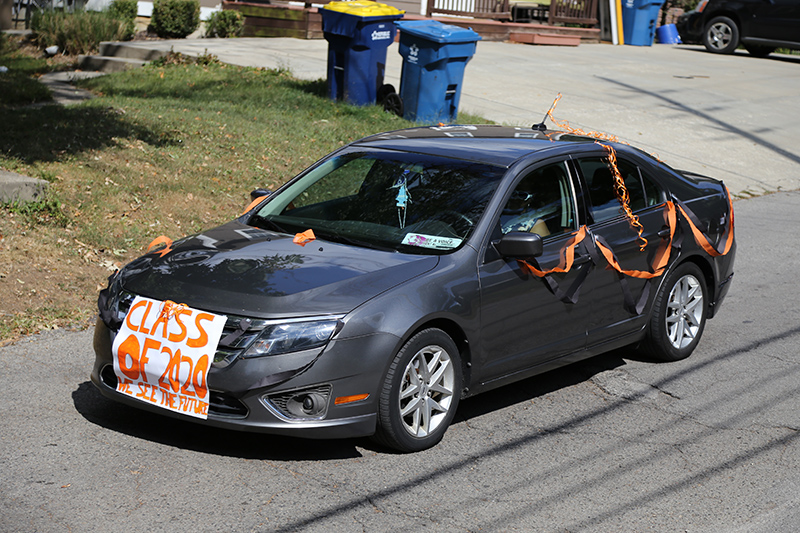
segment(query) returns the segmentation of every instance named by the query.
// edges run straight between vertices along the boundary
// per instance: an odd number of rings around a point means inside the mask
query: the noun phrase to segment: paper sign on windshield
[[[209,403],[207,376],[227,317],[193,309],[170,301],[163,302],[138,296],[133,302],[114,341],[112,349],[114,369],[118,382],[117,391],[142,401],[173,411],[203,419],[207,418]]]
[[[462,239],[446,237],[412,233],[407,233],[403,239],[402,244],[406,245],[443,250],[453,249],[459,246],[463,242]]]

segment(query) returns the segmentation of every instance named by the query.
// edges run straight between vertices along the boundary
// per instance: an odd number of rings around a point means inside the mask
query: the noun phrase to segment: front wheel
[[[679,266],[668,275],[656,296],[647,334],[642,346],[647,353],[657,359],[665,361],[676,361],[688,357],[696,347],[704,330],[707,313],[707,290],[703,275],[699,267],[692,263],[685,263]]]
[[[462,378],[458,350],[451,338],[441,330],[432,328],[421,331],[413,336],[396,355],[386,375],[379,402],[378,427],[373,439],[386,446],[404,452],[416,452],[432,447],[440,441],[452,420],[459,402]]]
[[[727,17],[720,16],[712,19],[707,25],[703,34],[703,43],[705,47],[709,52],[723,54],[732,54],[739,44],[739,32],[738,27],[734,21]]]

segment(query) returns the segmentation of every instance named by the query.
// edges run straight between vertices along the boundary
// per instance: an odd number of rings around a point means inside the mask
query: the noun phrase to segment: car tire
[[[440,442],[454,416],[459,402],[462,379],[461,366],[458,349],[452,339],[440,329],[431,328],[421,331],[408,340],[395,357],[386,375],[379,400],[378,425],[373,440],[385,446],[403,452],[415,452],[429,448]]]
[[[739,31],[738,27],[734,21],[727,17],[721,16],[714,18],[707,24],[703,33],[703,43],[705,47],[709,52],[721,54],[731,54],[738,47],[739,41]]]
[[[750,55],[759,58],[765,58],[777,48],[774,47],[759,45],[751,45],[745,44],[744,46]]]
[[[647,354],[656,359],[664,361],[676,361],[687,358],[696,347],[703,332],[708,310],[708,300],[705,279],[699,267],[693,263],[683,263],[668,274],[654,300],[652,313],[646,337],[641,346]]]

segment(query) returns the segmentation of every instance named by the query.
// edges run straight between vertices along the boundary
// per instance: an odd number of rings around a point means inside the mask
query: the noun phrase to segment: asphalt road
[[[391,454],[366,440],[311,441],[208,429],[115,404],[96,392],[88,379],[93,357],[90,332],[51,331],[0,349],[0,531],[450,531],[533,531],[782,532],[796,530],[800,522],[800,394],[800,318],[796,265],[800,264],[800,191],[735,202],[738,249],[735,283],[719,315],[709,323],[698,350],[686,361],[662,365],[635,358],[635,354],[616,352],[462,402],[455,422],[439,447],[412,455]]]

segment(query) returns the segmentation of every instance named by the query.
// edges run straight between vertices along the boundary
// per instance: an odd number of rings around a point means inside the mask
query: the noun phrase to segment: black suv
[[[741,44],[752,56],[765,57],[777,48],[800,49],[800,0],[701,0],[696,9],[681,16],[676,25],[683,43],[702,43],[710,53],[731,54]]]

